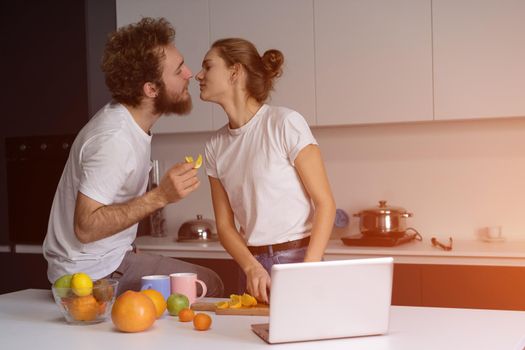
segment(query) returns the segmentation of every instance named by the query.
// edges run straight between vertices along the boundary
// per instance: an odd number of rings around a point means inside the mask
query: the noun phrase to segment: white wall
[[[524,200],[525,196],[525,118],[506,119],[413,123],[361,126],[314,128],[313,132],[320,144],[338,207],[351,214],[376,205],[378,200],[385,199],[391,205],[403,207],[414,213],[414,217],[408,219],[409,225],[419,230],[426,239],[432,236],[474,239],[483,226],[502,225],[504,236],[517,240],[525,240]],[[153,157],[161,160],[161,165],[165,167],[182,160],[184,155],[203,153],[203,145],[212,133],[156,135],[153,142]],[[208,181],[203,167],[200,171],[202,184],[198,191],[185,200],[165,209],[169,231],[176,232],[181,223],[198,213],[213,217]],[[351,225],[343,234],[358,233],[358,219],[351,218]]]

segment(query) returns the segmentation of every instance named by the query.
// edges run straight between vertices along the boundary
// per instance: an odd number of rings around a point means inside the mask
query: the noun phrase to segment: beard
[[[169,95],[164,85],[160,89],[159,94],[154,102],[154,108],[156,114],[164,114],[162,115],[171,114],[186,115],[191,111],[192,107],[192,103],[191,96],[188,94],[186,99],[184,99],[182,94],[178,96]]]

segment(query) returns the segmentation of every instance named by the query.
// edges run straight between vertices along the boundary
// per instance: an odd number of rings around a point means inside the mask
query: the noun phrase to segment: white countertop
[[[132,334],[117,332],[110,320],[94,325],[77,326],[67,324],[54,302],[49,290],[25,290],[0,296],[0,337],[3,349],[33,349],[52,350],[69,348],[77,350],[110,349],[142,350],[147,349],[205,349],[224,350],[240,349],[244,350],[259,349],[341,349],[396,350],[441,350],[445,349],[458,350],[522,350],[525,333],[525,312],[512,311],[411,307],[392,306],[391,313],[390,329],[387,335],[274,345],[270,347],[255,335],[250,328],[250,324],[268,322],[268,318],[259,316],[222,316],[211,314],[213,321],[211,329],[204,332],[193,331],[191,323],[180,323],[177,318],[166,315],[156,321],[152,328],[145,332]]]
[[[453,245],[453,250],[447,251],[432,246],[429,238],[424,238],[423,241],[414,241],[394,247],[353,247],[344,245],[341,240],[330,240],[325,253],[325,259],[330,260],[390,256],[394,257],[395,263],[420,264],[482,265],[503,266],[525,266],[525,241],[485,242],[478,240],[454,240]],[[231,257],[218,242],[203,243],[177,242],[173,236],[160,237],[142,236],[137,238],[135,244],[139,250],[160,254],[167,256],[182,258],[231,259]]]

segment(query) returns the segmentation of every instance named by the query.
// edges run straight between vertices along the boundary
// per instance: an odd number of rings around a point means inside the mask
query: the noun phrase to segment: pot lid
[[[217,237],[214,233],[215,228],[215,224],[213,220],[205,219],[199,214],[195,219],[184,222],[179,229],[178,234],[178,240],[199,239],[203,240],[207,240]]]
[[[388,206],[386,200],[380,200],[378,206],[374,208],[370,208],[362,210],[358,215],[365,214],[382,214],[380,215],[389,214],[408,214],[407,210],[401,207],[398,207]]]

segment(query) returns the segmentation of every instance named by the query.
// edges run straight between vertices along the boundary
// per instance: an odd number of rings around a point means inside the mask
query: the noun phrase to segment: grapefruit
[[[149,329],[153,324],[157,316],[157,311],[153,301],[146,295],[140,292],[128,290],[117,298],[113,306],[111,314],[112,320],[117,329],[123,332],[140,332]]]

